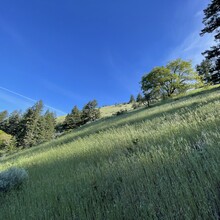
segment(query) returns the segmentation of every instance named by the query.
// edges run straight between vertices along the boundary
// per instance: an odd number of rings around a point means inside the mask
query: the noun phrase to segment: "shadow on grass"
[[[27,167],[31,178],[31,182],[24,191],[25,196],[33,196],[38,189],[42,194],[39,198],[38,204],[42,211],[47,202],[51,203],[46,212],[63,213],[62,208],[71,205],[80,220],[88,213],[87,219],[100,219],[96,216],[100,213],[104,215],[110,210],[119,211],[117,215],[121,219],[145,219],[155,213],[155,218],[162,219],[184,219],[185,214],[192,219],[198,218],[207,219],[219,212],[219,198],[216,197],[217,189],[220,173],[213,169],[220,159],[220,152],[219,148],[211,148],[207,153],[207,151],[202,154],[194,150],[187,152],[176,157],[168,156],[159,158],[156,153],[152,156],[147,153],[148,160],[140,160],[135,154],[127,156],[122,153],[114,163],[110,163],[108,158],[115,155],[113,151],[109,152],[91,152],[83,154],[78,154],[74,159],[70,157],[46,164]],[[14,206],[14,201],[21,201],[26,200],[22,193],[14,196],[20,198],[17,200],[14,197],[8,198],[9,204]],[[25,207],[25,214],[36,211],[33,201],[29,207]],[[53,194],[54,201],[49,201],[50,194]],[[77,210],[77,204],[80,200],[81,209]],[[4,197],[0,206],[1,208],[4,204]],[[105,215],[101,219],[109,219]],[[83,163],[85,166],[78,168]],[[70,213],[66,213],[65,218]],[[151,206],[152,210],[147,208]]]
[[[143,108],[135,110],[119,116],[113,116],[106,119],[104,118],[92,123],[83,126],[59,138],[46,143],[40,145],[9,156],[5,158],[0,158],[0,161],[4,162],[9,161],[24,155],[33,154],[39,151],[43,152],[49,149],[54,148],[63,144],[67,144],[73,142],[79,138],[83,138],[90,135],[106,131],[111,128],[119,128],[125,125],[129,125],[136,124],[146,121],[156,119],[154,118],[160,117],[164,115],[171,115],[186,107],[191,109],[191,110],[195,108],[200,105],[200,101],[196,101],[188,104],[187,103],[183,106],[177,107],[172,106],[172,108],[165,111],[154,113],[150,113],[145,116],[138,117],[138,114],[148,110],[150,111],[160,106],[174,103],[175,105],[177,100],[180,102],[187,98],[184,96],[175,100],[175,99],[164,100],[160,102],[155,104],[149,108]],[[202,91],[195,94],[188,95],[192,97],[205,94],[209,94],[215,91],[219,90],[220,86],[216,88],[213,88],[208,90]],[[219,96],[217,98],[211,98],[205,103],[208,104],[219,100]],[[137,115],[137,118],[128,119],[133,115]]]

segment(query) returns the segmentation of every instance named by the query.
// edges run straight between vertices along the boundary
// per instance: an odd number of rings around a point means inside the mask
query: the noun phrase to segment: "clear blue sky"
[[[100,106],[129,101],[130,94],[136,95],[140,90],[139,83],[142,75],[150,71],[153,67],[163,65],[170,60],[180,57],[187,60],[191,59],[195,65],[202,60],[201,52],[211,45],[213,40],[210,36],[200,37],[199,33],[202,27],[203,10],[210,1],[206,0],[111,0],[22,0],[1,0],[0,6],[0,111],[6,109],[10,111],[17,109],[24,109],[33,105],[35,100],[43,100],[46,105],[54,109],[59,116],[70,111],[75,104],[81,107],[90,100],[97,99]]]

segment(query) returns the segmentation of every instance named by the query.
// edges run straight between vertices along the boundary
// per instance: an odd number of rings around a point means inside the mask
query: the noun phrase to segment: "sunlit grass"
[[[82,127],[73,132],[53,141],[0,160],[0,171],[12,166],[24,167],[29,172],[29,181],[22,190],[9,193],[0,197],[0,219],[218,219],[220,210],[220,198],[219,194],[220,180],[220,91],[217,87],[209,90],[201,90],[175,100],[166,100],[148,109],[139,109],[124,115],[101,120]]]

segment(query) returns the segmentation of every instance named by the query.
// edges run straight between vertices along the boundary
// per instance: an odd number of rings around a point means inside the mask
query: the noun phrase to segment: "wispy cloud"
[[[200,34],[201,27],[199,27],[187,36],[180,46],[176,47],[170,55],[168,59],[170,60],[175,59],[180,57],[180,58],[188,60],[192,60],[192,63],[195,65],[200,63],[204,58],[201,53],[208,49],[212,46],[214,45],[214,39],[213,35],[206,35],[202,37],[198,34]]]
[[[0,92],[0,99],[6,102],[14,105],[15,106],[22,106],[24,108],[30,107],[30,105],[37,102],[37,100],[31,98],[23,95],[14,91],[8,89],[0,86],[0,90],[3,92]],[[61,114],[63,115],[67,113],[59,109],[53,107],[49,105],[45,105],[46,108],[51,110],[55,112],[60,115]]]

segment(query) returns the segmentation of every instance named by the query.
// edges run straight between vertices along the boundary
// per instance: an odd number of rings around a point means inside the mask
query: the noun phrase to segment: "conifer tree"
[[[94,100],[89,102],[83,107],[82,114],[82,124],[84,124],[90,121],[93,121],[99,118],[100,118],[100,109],[97,108],[98,103],[96,102],[98,101]]]
[[[140,93],[137,95],[136,102],[140,102],[139,103],[143,101],[143,98],[141,94]]]
[[[53,139],[55,131],[56,121],[54,113],[50,112],[51,111],[46,111],[46,113],[44,115],[44,119],[45,125],[44,129],[45,131],[44,136],[44,140],[47,141]]]
[[[63,124],[64,130],[67,130],[76,128],[81,125],[82,122],[81,113],[77,106],[74,106],[74,107],[71,112],[71,113],[66,116]]]
[[[206,58],[207,59],[213,62],[213,67],[211,71],[212,75],[211,79],[214,84],[220,83],[220,4],[219,0],[212,0],[210,4],[208,6],[204,11],[205,16],[203,19],[203,23],[205,26],[201,31],[201,36],[202,36],[207,33],[215,33],[214,37],[216,42],[216,46],[212,46],[209,50],[206,50],[203,54]]]
[[[135,99],[133,95],[131,95],[130,98],[129,102],[127,103],[131,104],[135,102]]]
[[[41,113],[43,109],[43,102],[41,101],[39,101],[32,107],[27,110],[22,119],[21,124],[21,131],[18,138],[19,145],[23,146],[24,147],[30,147],[36,145],[41,137],[42,132],[39,130],[42,129],[43,124],[42,120]]]

